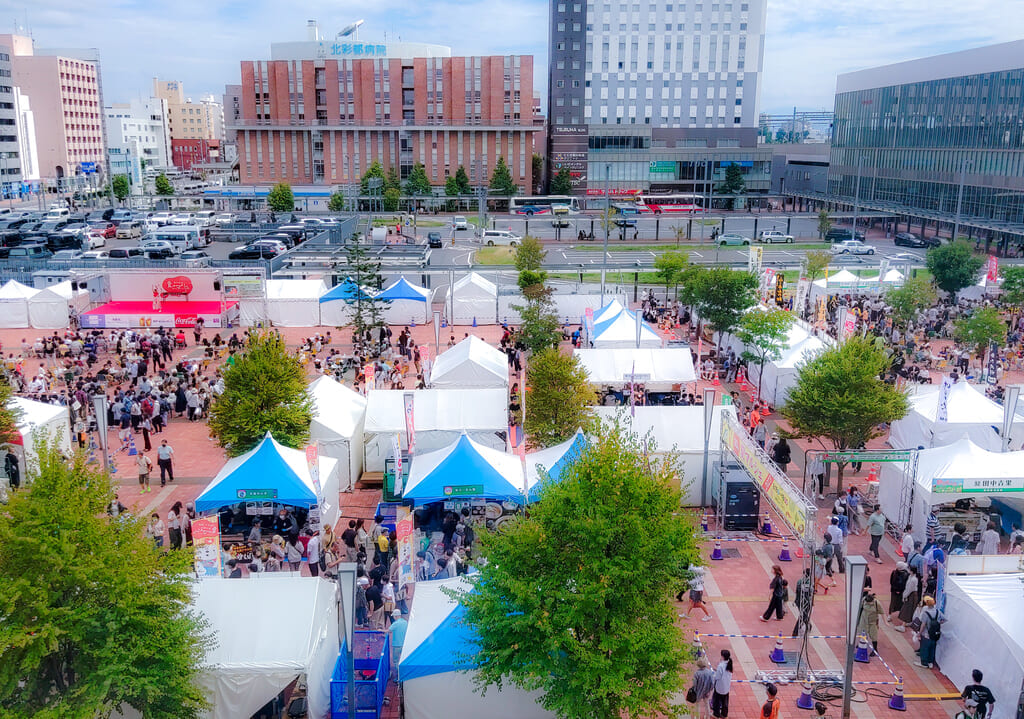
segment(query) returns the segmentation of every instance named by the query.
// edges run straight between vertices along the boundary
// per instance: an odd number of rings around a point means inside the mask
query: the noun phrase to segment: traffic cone
[[[411,327],[413,328],[417,327],[415,318],[412,318],[410,324]]]
[[[802,543],[798,542],[796,550],[794,555],[796,559],[802,559],[806,556],[803,550]]]
[[[780,631],[774,648],[770,654],[770,660],[774,663],[781,664],[786,662],[783,646],[783,639],[782,634]]]
[[[906,711],[906,707],[903,694],[903,678],[899,676],[897,683],[888,703],[888,708],[898,711]]]
[[[763,522],[761,528],[761,534],[772,534],[772,530],[771,519],[769,513],[765,511]]]
[[[703,511],[701,521],[701,528],[704,533],[708,532],[708,522],[707,513]]]
[[[864,635],[860,635],[858,639],[858,644],[855,652],[854,661],[862,663],[870,663],[871,646]]]
[[[869,482],[877,482],[878,480],[879,465],[876,463],[870,464],[867,480]]]
[[[699,632],[694,631],[694,636],[693,642],[694,658],[695,660],[699,659],[703,654],[703,650],[702,645],[700,638]]]
[[[720,386],[721,384],[717,371],[716,371],[713,377],[712,385],[716,387]]]
[[[477,320],[475,316],[474,315],[472,322],[472,327],[476,328],[477,326]]]
[[[722,551],[721,540],[716,538],[713,551],[711,555],[711,560],[723,560],[724,558]]]
[[[447,322],[445,318],[442,318],[441,323],[441,327],[443,328],[447,328]]]
[[[802,682],[802,691],[796,703],[797,707],[801,709],[810,710],[814,708],[814,700],[812,696],[812,685],[807,682]]]
[[[788,562],[793,560],[790,553],[788,540],[784,540],[782,544],[782,548],[778,557],[778,561]]]
[[[129,433],[128,453],[127,451],[128,456],[134,456],[138,454],[138,452],[134,442],[133,434]]]

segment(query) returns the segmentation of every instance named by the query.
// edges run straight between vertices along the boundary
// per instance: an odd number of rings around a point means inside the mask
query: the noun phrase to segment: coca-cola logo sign
[[[191,280],[185,276],[168,277],[162,281],[162,285],[163,291],[170,295],[190,295],[193,290],[193,285]]]
[[[190,328],[196,325],[198,317],[196,314],[176,314],[174,317],[174,326],[177,328]]]

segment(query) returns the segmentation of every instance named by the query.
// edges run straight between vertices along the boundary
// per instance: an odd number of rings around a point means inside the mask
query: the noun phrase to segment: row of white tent
[[[11,279],[0,288],[0,328],[17,328],[60,329],[68,327],[72,313],[77,314],[87,310],[90,302],[89,293],[86,289],[75,289],[69,280],[41,289],[30,287]]]

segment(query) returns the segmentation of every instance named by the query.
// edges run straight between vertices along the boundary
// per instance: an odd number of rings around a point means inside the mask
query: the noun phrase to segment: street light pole
[[[961,166],[960,178],[957,197],[956,212],[956,218],[951,238],[951,242],[956,241],[959,231],[961,219],[963,193],[965,182],[966,171],[969,166],[973,168],[973,161],[969,160],[964,160]]]
[[[606,291],[606,277],[608,257],[609,228],[610,220],[610,164],[605,163],[605,207],[603,221],[604,233],[603,253],[601,275],[601,295],[603,304]]]
[[[850,239],[856,239],[856,229],[859,200],[859,192],[863,155],[858,156],[857,171],[855,186],[855,194],[853,210],[852,235]]]
[[[845,587],[847,620],[847,640],[842,713],[842,719],[850,719],[852,694],[853,689],[852,676],[860,613],[861,601],[867,568],[866,558],[859,556],[846,556],[846,583]]]

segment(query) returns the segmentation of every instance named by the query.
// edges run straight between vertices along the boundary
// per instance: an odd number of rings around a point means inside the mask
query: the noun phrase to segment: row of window
[[[964,169],[971,175],[983,175],[1014,178],[1024,177],[1024,149],[1014,151],[994,150],[962,150],[950,149],[942,150],[920,149],[869,149],[832,148],[832,163],[844,167],[856,167],[858,157],[861,157],[862,171],[865,175],[893,174],[889,171],[914,172],[919,176],[931,174],[934,178],[936,174],[957,175]]]
[[[630,10],[634,13],[641,13],[641,7],[640,3],[631,3],[623,2],[615,5],[616,9],[625,12]],[[734,3],[714,3],[709,5],[711,12],[718,12],[723,11],[727,13],[732,12],[734,8]],[[687,7],[684,2],[677,5],[668,4],[664,7],[666,12],[671,12],[675,10],[686,13]],[[562,13],[567,12],[568,3],[557,3],[557,12]],[[572,11],[579,14],[582,10],[582,3],[572,3]],[[704,3],[696,3],[693,7],[694,12],[704,12]],[[612,3],[604,3],[602,7],[604,13],[612,13]],[[740,12],[749,12],[749,3],[739,3]],[[650,4],[647,11],[652,14],[658,12],[658,5]],[[588,13],[594,13],[597,6],[588,3],[587,8]]]

